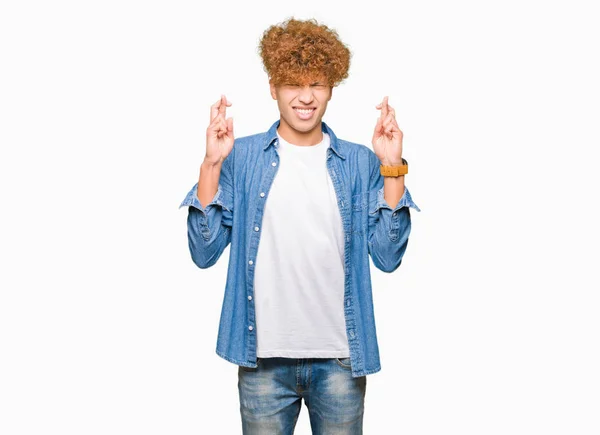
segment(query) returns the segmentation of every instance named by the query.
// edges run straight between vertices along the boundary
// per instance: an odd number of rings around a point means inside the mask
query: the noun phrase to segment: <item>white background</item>
[[[241,434],[236,366],[216,356],[215,349],[229,249],[212,269],[199,270],[187,252],[186,209],[177,207],[197,179],[210,107],[224,92],[231,101],[236,137],[266,131],[278,116],[256,48],[264,29],[289,17],[318,19],[336,30],[353,53],[349,79],[336,88],[324,119],[339,137],[368,145],[378,113],[374,106],[387,94],[404,134],[404,155],[412,166],[406,182],[422,212],[412,213],[413,231],[402,266],[391,275],[372,269],[382,371],[368,377],[364,426],[365,434],[437,435],[442,434],[600,434],[599,312],[597,180],[600,108],[599,26],[590,2],[479,1],[363,2],[242,2],[122,1],[3,2],[0,8],[0,190],[2,205],[0,232],[0,434]],[[310,434],[307,410],[303,406],[296,434]]]

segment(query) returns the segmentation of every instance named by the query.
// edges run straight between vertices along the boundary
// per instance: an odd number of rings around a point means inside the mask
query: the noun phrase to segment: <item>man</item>
[[[398,267],[406,249],[411,226],[409,207],[417,209],[403,183],[408,164],[402,158],[402,135],[386,96],[376,108],[380,110],[372,141],[373,148],[339,139],[322,119],[335,86],[348,76],[350,53],[333,30],[312,20],[302,21],[291,19],[265,30],[259,49],[269,79],[271,97],[277,101],[280,117],[267,132],[234,139],[232,118],[226,118],[226,108],[232,105],[224,96],[211,107],[211,118],[206,137],[206,153],[197,182],[180,206],[188,206],[188,239],[192,259],[201,269],[212,266],[231,242],[229,265],[216,351],[223,358],[238,365],[238,383],[243,434],[292,434],[304,399],[308,409],[313,434],[362,434],[366,375],[380,371],[371,289],[369,255],[377,268],[390,273]]]

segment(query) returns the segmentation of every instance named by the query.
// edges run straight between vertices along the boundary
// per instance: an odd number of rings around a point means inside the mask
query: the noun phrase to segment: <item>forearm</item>
[[[410,213],[408,207],[403,207],[396,211],[392,211],[386,207],[382,207],[377,214],[377,218],[373,217],[375,222],[370,227],[370,234],[368,245],[370,254],[374,264],[377,268],[385,272],[391,273],[399,267],[406,249],[411,228]]]
[[[188,238],[190,253],[195,264],[202,268],[210,267],[216,262],[231,239],[231,229],[233,217],[233,202],[232,191],[227,183],[230,178],[225,165],[219,180],[217,190],[211,199],[207,200],[205,204],[201,204],[197,182],[188,193],[179,207],[188,206]],[[204,170],[205,178],[210,171]]]
[[[197,266],[201,268],[207,268],[215,264],[230,241],[231,232],[229,227],[222,226],[223,216],[224,210],[219,207],[213,207],[210,213],[212,217],[207,219],[199,210],[193,207],[189,207],[187,227],[188,229],[188,243],[190,252],[192,259]]]
[[[215,164],[207,163],[205,160],[201,165],[198,186],[198,191],[197,196],[203,208],[213,199],[218,189],[221,171],[222,163]]]
[[[405,175],[402,175],[397,177],[393,177],[387,176],[383,177],[384,181],[384,196],[385,200],[390,207],[394,209],[404,194]]]

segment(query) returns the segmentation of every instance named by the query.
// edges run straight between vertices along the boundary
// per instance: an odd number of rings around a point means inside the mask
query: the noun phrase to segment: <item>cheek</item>
[[[282,112],[286,110],[287,106],[280,97],[277,101],[277,104],[280,112]]]

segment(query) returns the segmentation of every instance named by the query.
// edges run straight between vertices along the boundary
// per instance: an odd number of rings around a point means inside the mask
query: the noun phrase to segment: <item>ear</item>
[[[271,95],[274,100],[277,100],[277,97],[276,88],[272,81],[269,81],[270,91]]]

